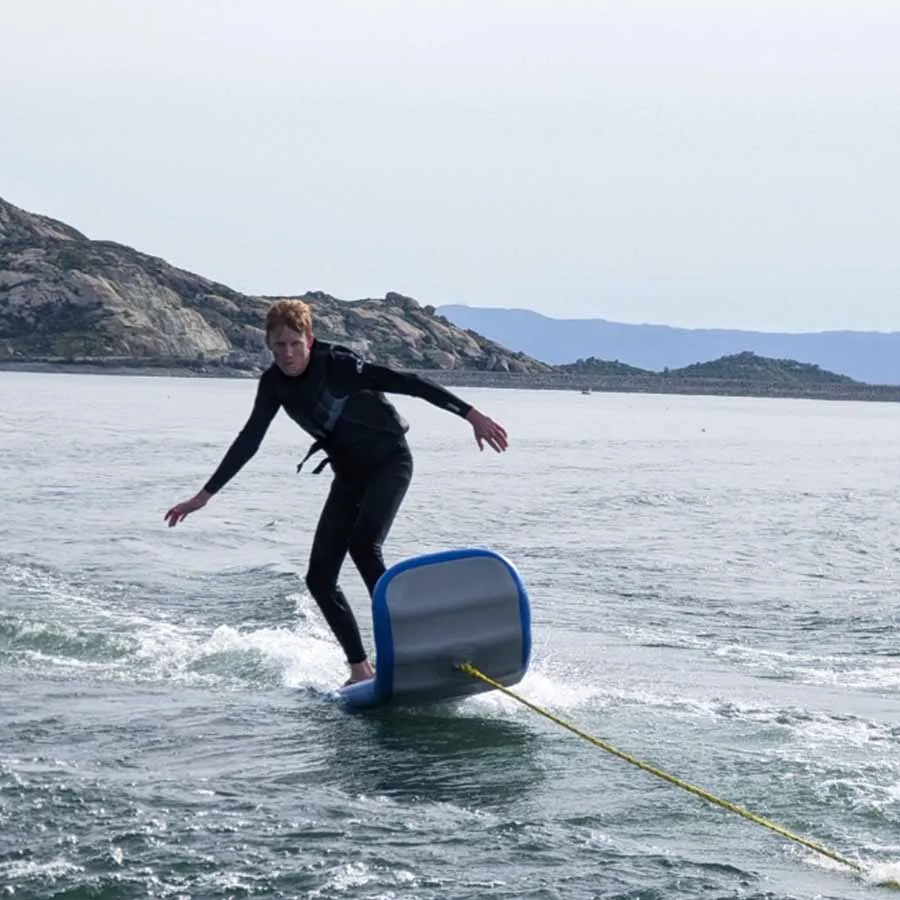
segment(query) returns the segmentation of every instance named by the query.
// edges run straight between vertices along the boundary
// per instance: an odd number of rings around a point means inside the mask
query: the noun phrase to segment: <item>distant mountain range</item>
[[[556,319],[526,309],[469,307],[464,305],[444,305],[436,310],[459,327],[470,329],[513,350],[557,366],[591,357],[618,362],[641,369],[661,372],[748,351],[761,356],[795,360],[819,366],[869,384],[900,385],[900,332],[839,331],[791,334],[719,329],[689,329],[662,325],[617,323],[603,319]]]

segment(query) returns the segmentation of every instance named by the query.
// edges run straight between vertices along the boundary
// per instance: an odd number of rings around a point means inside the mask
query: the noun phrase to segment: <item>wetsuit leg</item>
[[[366,657],[357,623],[351,607],[337,582],[338,576],[349,546],[365,485],[358,484],[336,477],[333,481],[327,499],[320,515],[313,542],[306,579],[306,585],[351,664],[362,662]]]
[[[385,571],[382,547],[411,481],[413,470],[413,460],[408,447],[404,445],[398,453],[392,456],[366,485],[349,542],[349,552],[371,595],[378,580]]]
[[[408,447],[404,446],[373,474],[357,482],[338,476],[334,480],[318,523],[311,552],[306,584],[351,664],[366,660],[366,655],[353,611],[338,583],[338,576],[348,550],[371,595],[378,580],[385,570],[382,553],[382,546],[410,483],[413,465]]]

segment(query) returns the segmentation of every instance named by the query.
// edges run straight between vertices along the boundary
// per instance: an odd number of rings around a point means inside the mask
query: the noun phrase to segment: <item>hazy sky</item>
[[[319,289],[347,300],[403,292],[423,302],[526,307],[554,316],[771,330],[900,329],[900,2],[763,0],[691,4],[557,0],[432,0],[428,2],[240,0],[8,0],[0,17],[0,195],[19,206],[64,220],[94,238],[117,240],[248,293],[297,293]]]

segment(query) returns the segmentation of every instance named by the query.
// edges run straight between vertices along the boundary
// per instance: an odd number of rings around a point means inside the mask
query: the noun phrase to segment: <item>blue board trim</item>
[[[365,707],[377,705],[377,698],[375,688],[375,682],[374,677],[366,680],[343,686],[339,691],[342,702],[347,705],[353,707]]]
[[[376,672],[374,686],[374,699],[382,703],[388,703],[393,693],[393,676],[395,660],[393,633],[386,597],[386,588],[395,574],[397,567],[393,567],[384,573],[376,584],[372,599],[373,632],[376,652]]]
[[[394,673],[395,655],[392,629],[387,599],[387,590],[393,578],[411,569],[438,563],[470,558],[487,557],[500,561],[507,569],[517,588],[522,639],[522,670],[526,671],[529,664],[532,646],[530,606],[527,590],[517,570],[509,560],[495,551],[480,547],[468,547],[434,552],[413,557],[399,562],[386,571],[376,584],[372,598],[373,633],[376,653],[376,678],[342,688],[339,693],[344,702],[353,707],[369,706],[389,703],[394,694]]]

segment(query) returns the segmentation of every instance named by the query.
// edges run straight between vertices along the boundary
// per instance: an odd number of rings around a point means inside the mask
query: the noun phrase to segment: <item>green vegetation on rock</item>
[[[630,376],[640,376],[654,374],[646,370],[625,364],[618,360],[610,361],[590,357],[585,359],[579,359],[573,363],[559,365],[555,367],[558,371],[569,374],[592,375]]]
[[[803,363],[788,359],[776,359],[760,356],[748,351],[726,356],[712,361],[694,364],[680,369],[670,370],[666,373],[669,378],[735,380],[770,384],[799,385],[826,384],[852,384],[859,383],[848,377],[821,369],[818,365]]]

